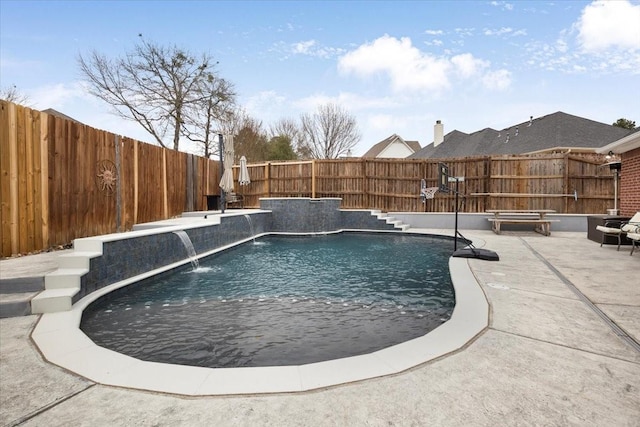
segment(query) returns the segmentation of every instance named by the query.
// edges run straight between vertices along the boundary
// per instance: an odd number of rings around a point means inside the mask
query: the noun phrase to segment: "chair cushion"
[[[621,230],[628,233],[634,233],[639,231],[640,227],[640,223],[633,223],[629,222],[631,223],[626,224],[621,227]]]
[[[622,229],[618,228],[607,227],[599,225],[595,228],[599,231],[610,234],[620,234]]]
[[[627,233],[627,237],[630,239],[640,241],[640,233]]]

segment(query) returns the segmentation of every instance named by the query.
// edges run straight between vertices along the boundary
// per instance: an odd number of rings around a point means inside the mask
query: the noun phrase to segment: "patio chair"
[[[640,247],[640,227],[639,227],[635,230],[638,232],[628,232],[627,234],[627,238],[631,240],[632,246],[631,250],[630,255],[632,255],[636,246]]]
[[[619,251],[622,239],[625,236],[629,233],[635,233],[640,226],[640,212],[637,212],[629,221],[611,220],[605,221],[605,224],[596,226],[596,229],[602,233],[601,247],[603,244],[606,236],[611,236],[616,237],[618,241],[617,250]]]

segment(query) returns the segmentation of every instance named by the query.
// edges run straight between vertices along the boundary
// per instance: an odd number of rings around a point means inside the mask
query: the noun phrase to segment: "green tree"
[[[619,127],[627,129],[635,129],[636,125],[635,126],[635,121],[632,121],[624,118],[620,118],[615,123],[614,121],[613,126]]]
[[[270,133],[271,139],[278,137],[284,137],[288,138],[289,142],[295,153],[297,159],[309,159],[313,158],[311,151],[305,143],[301,127],[295,119],[283,118],[270,126]]]
[[[290,138],[285,136],[275,136],[269,141],[268,146],[267,156],[266,160],[296,160],[298,157],[295,152],[292,146]]]

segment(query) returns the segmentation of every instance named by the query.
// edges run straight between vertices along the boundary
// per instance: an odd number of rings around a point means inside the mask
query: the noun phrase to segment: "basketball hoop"
[[[421,197],[423,204],[428,199],[434,199],[436,193],[438,192],[439,188],[437,187],[429,187],[427,188],[422,188],[421,191]]]

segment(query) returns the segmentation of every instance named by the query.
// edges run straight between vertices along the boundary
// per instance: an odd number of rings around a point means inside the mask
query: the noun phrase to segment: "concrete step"
[[[384,220],[386,223],[395,226],[393,227],[402,231],[406,231],[410,229],[410,225],[404,224],[401,220],[397,220],[378,210],[373,210],[370,212],[380,220]]]
[[[74,251],[74,252],[67,254],[62,255],[58,257],[58,265],[60,269],[83,269],[90,270],[90,259],[98,257],[102,255],[102,252],[82,251]]]
[[[0,279],[0,295],[5,294],[32,292],[36,292],[44,290],[44,276],[35,276],[33,277],[19,277],[4,279]]]
[[[31,299],[36,296],[39,292],[24,292],[22,293],[0,294],[0,318],[6,318],[24,316],[31,314]]]
[[[81,284],[81,277],[85,274],[89,272],[89,268],[61,268],[46,275],[44,279],[45,281],[45,289],[49,290],[67,288],[80,288]]]
[[[79,287],[75,288],[48,289],[35,296],[31,301],[31,310],[32,314],[50,313],[62,311],[67,311],[71,310],[73,297],[80,291]]]

